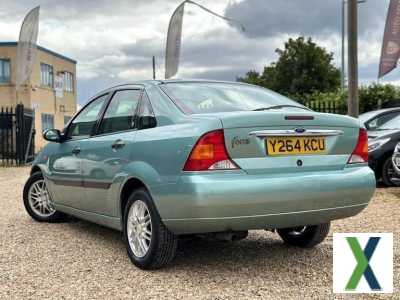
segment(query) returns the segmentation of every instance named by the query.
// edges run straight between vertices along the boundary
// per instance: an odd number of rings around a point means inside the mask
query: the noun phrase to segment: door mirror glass
[[[43,133],[43,137],[46,141],[60,143],[62,140],[62,136],[59,130],[55,129],[48,129]]]
[[[140,116],[139,121],[139,128],[142,129],[154,128],[157,126],[157,122],[155,117],[153,116]]]

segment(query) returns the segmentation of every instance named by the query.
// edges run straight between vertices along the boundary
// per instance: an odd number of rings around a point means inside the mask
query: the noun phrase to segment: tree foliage
[[[277,48],[276,52],[279,56],[278,61],[266,66],[261,74],[253,70],[249,71],[244,78],[238,78],[239,81],[260,85],[285,95],[299,97],[317,92],[328,92],[337,90],[340,85],[340,71],[333,65],[333,54],[328,52],[323,48],[314,43],[310,37],[306,40],[303,36],[296,39],[290,39],[286,42],[283,50]]]
[[[389,107],[400,106],[400,89],[394,85],[386,84],[377,84],[375,83],[368,86],[363,86],[359,88],[359,101],[360,113],[371,111],[380,108],[385,108]],[[333,92],[322,92],[316,91],[297,100],[305,104],[312,102],[324,102],[326,103],[332,101],[336,102],[338,107],[341,107],[345,112],[347,109],[347,104],[348,94],[347,90],[343,91],[339,89]]]
[[[373,84],[369,86],[362,86],[359,90],[360,111],[364,112],[373,110],[377,108],[378,106],[383,107],[400,106],[400,92],[399,88],[389,84],[381,85],[383,84]]]

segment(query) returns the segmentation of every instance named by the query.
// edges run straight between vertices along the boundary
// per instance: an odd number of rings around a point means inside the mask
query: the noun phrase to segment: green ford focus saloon
[[[190,80],[167,80],[163,81],[143,81],[107,89],[94,97],[79,111],[62,132],[52,129],[45,132],[44,137],[49,143],[38,155],[32,166],[31,175],[24,188],[23,197],[25,208],[32,218],[40,222],[59,222],[73,216],[122,231],[130,260],[141,269],[153,269],[162,267],[174,259],[179,239],[197,236],[226,240],[245,239],[249,230],[262,229],[276,231],[286,244],[301,247],[312,247],[322,242],[328,233],[331,221],[356,215],[367,206],[375,190],[375,177],[368,165],[368,143],[365,129],[356,119],[346,116],[314,112],[294,101],[266,89],[242,83]]]

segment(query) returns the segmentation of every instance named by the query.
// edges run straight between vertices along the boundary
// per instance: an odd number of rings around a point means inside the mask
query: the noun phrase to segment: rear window
[[[302,105],[292,100],[269,90],[259,87],[241,84],[217,83],[211,83],[188,82],[184,83],[167,83],[160,86],[182,111],[188,114],[197,114],[242,111],[249,111],[265,109],[276,106],[298,106],[300,110],[305,108]]]
[[[378,130],[395,130],[400,129],[400,115],[396,117],[385,123],[379,127],[378,126]]]

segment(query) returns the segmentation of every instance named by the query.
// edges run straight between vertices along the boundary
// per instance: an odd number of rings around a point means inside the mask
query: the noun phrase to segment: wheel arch
[[[41,169],[38,165],[33,165],[35,166],[32,166],[30,173],[30,175],[34,175],[32,174],[39,172],[43,173]]]
[[[380,180],[380,178],[382,178],[383,171],[383,167],[388,158],[390,158],[392,155],[393,154],[392,151],[387,151],[383,154],[382,154],[378,162],[377,171]]]
[[[138,189],[143,188],[150,193],[149,190],[143,181],[135,177],[131,177],[125,181],[121,189],[120,195],[119,198],[119,211],[121,219],[121,223],[123,220],[123,213],[128,200],[130,196],[134,191]]]

